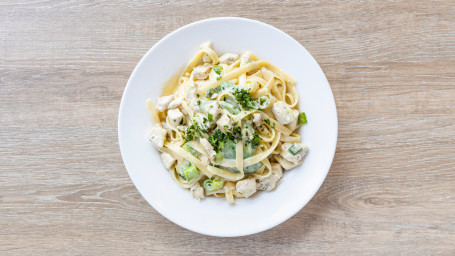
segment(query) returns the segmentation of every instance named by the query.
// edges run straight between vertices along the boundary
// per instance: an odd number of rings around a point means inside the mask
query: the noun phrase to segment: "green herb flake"
[[[222,67],[220,66],[214,66],[213,69],[215,72],[216,73],[219,75],[221,75],[222,69]]]

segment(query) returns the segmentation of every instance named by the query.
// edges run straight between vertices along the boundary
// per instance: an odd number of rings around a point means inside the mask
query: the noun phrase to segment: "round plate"
[[[184,228],[207,235],[229,237],[249,235],[269,229],[287,220],[305,206],[315,194],[323,182],[330,168],[335,153],[337,138],[337,118],[335,102],[328,81],[317,63],[305,48],[287,34],[267,24],[243,18],[215,18],[200,21],[187,25],[169,34],[150,49],[135,68],[126,86],[120,106],[118,125],[119,144],[124,163],[131,178],[138,190],[151,206],[168,219]],[[286,171],[274,190],[270,192],[260,191],[248,199],[236,199],[235,205],[229,205],[224,198],[210,197],[200,201],[192,197],[189,191],[178,186],[170,176],[163,165],[159,154],[147,138],[153,124],[146,107],[146,99],[151,98],[155,103],[165,83],[180,71],[198,50],[200,44],[212,40],[216,53],[250,51],[261,59],[268,60],[292,76],[296,81],[296,85],[299,95],[299,109],[307,113],[308,124],[299,130],[304,143],[308,145],[310,150],[302,165],[290,171]]]

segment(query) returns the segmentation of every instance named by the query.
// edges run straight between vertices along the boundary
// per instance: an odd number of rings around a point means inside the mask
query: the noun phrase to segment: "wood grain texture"
[[[455,4],[451,1],[249,1],[245,3],[234,1],[54,1],[0,1],[0,255],[193,255],[197,254],[236,255],[455,255]],[[288,221],[268,231],[243,238],[217,238],[200,235],[181,228],[166,220],[144,201],[131,182],[123,165],[117,143],[117,114],[122,92],[129,76],[142,55],[162,37],[181,26],[198,20],[217,16],[240,16],[259,20],[273,25],[291,35],[309,50],[322,67],[331,85],[337,104],[339,120],[339,137],[336,155],[329,175],[318,193],[306,207]]]

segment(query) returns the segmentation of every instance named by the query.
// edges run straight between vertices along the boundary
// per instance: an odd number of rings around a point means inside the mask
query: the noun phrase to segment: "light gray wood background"
[[[434,255],[455,255],[455,3],[451,1],[253,1],[242,3],[234,1],[55,1],[0,1],[0,255],[188,255],[212,253],[218,255],[335,255]],[[336,155],[329,175],[318,193],[308,205],[288,221],[269,231],[246,237],[228,239],[203,236],[183,229],[164,218],[145,202],[132,184],[122,163],[117,140],[117,115],[122,92],[129,76],[144,53],[166,34],[190,22],[217,16],[241,16],[266,22],[288,33],[305,46],[320,64],[330,83],[338,106],[339,136]]]

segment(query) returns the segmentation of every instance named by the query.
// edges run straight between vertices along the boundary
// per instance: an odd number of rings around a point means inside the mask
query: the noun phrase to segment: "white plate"
[[[269,229],[283,222],[298,212],[315,194],[323,182],[330,168],[334,156],[337,139],[337,118],[335,102],[328,81],[317,63],[301,44],[285,33],[267,24],[243,18],[216,18],[199,21],[185,26],[169,34],[150,49],[135,68],[127,84],[121,101],[118,124],[119,145],[125,166],[134,184],[148,203],[169,220],[187,229],[207,235],[229,237],[249,235]],[[164,84],[183,67],[198,50],[200,44],[211,40],[217,53],[231,52],[240,53],[249,50],[260,58],[275,64],[293,77],[300,96],[300,110],[306,112],[308,123],[299,133],[310,149],[309,153],[301,166],[285,173],[274,191],[268,192],[259,191],[254,197],[246,199],[236,199],[235,205],[229,205],[224,198],[209,198],[199,201],[192,197],[189,191],[181,188],[172,180],[162,163],[159,155],[147,138],[152,122],[146,107],[145,100],[150,98],[156,102]]]

